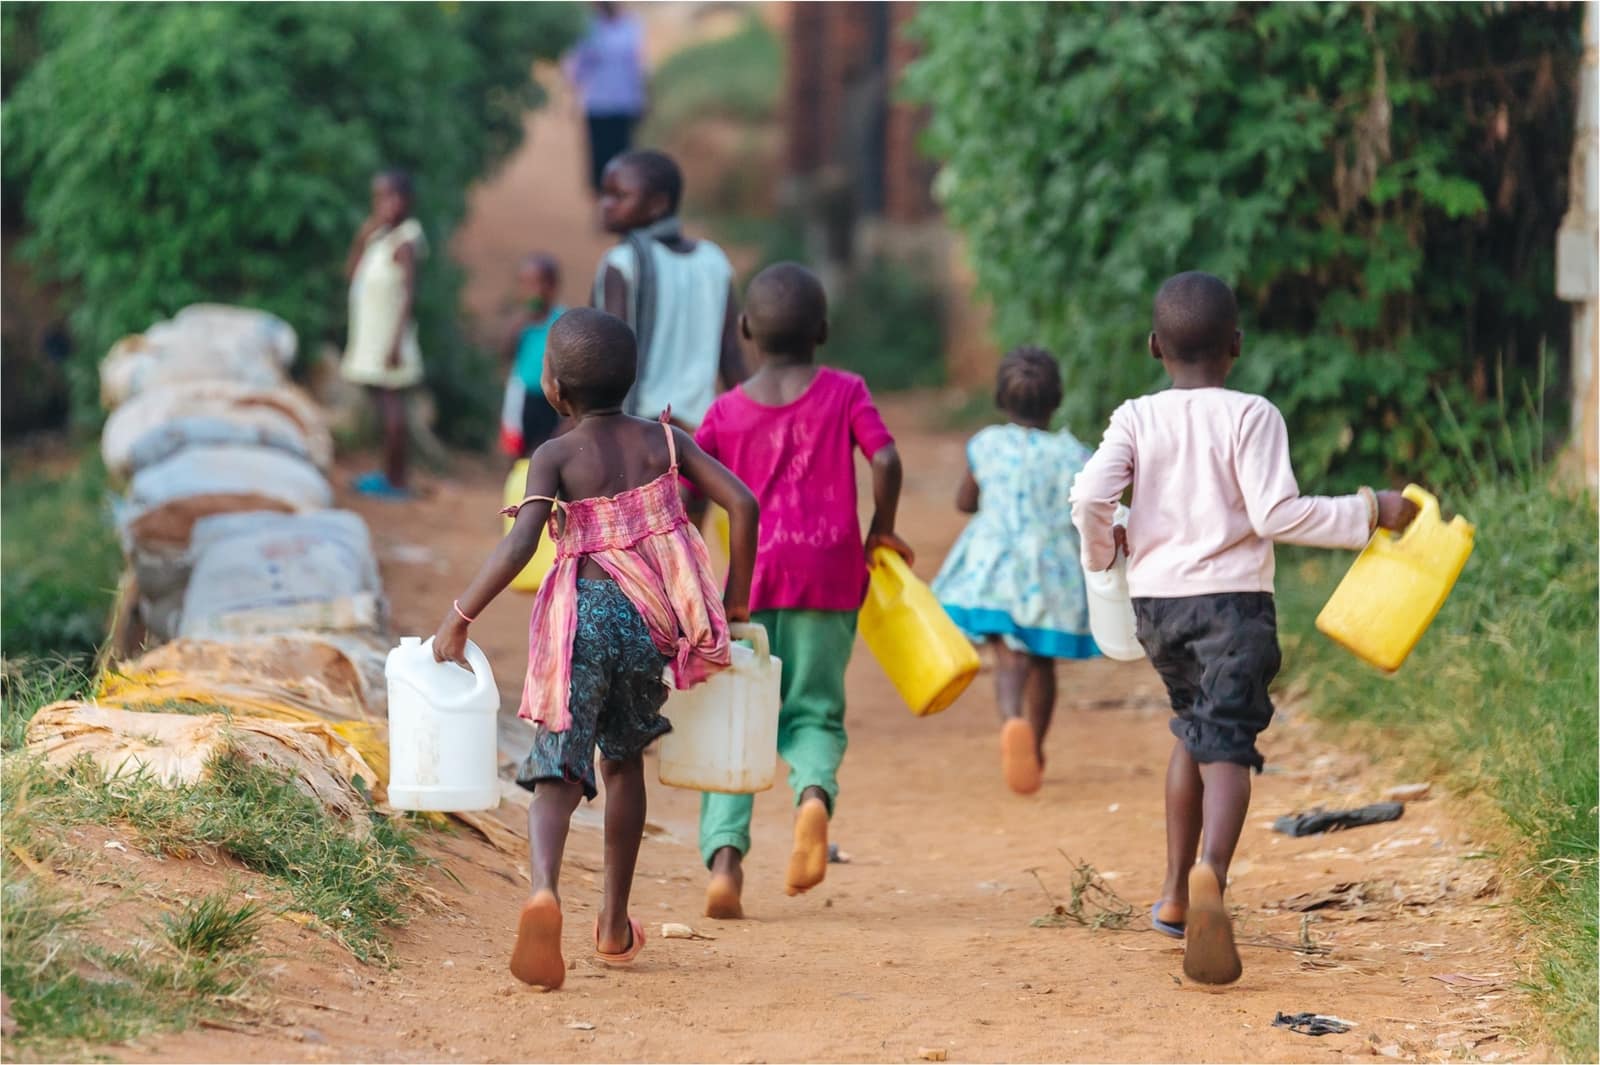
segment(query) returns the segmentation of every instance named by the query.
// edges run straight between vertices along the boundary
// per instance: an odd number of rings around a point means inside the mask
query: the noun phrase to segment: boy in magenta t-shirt
[[[838,791],[837,772],[846,747],[844,677],[867,584],[867,557],[882,545],[911,560],[912,552],[893,532],[902,470],[894,443],[861,377],[814,364],[815,350],[827,337],[826,298],[818,278],[801,266],[785,262],[764,270],[750,284],[739,329],[763,354],[761,370],[714,401],[694,437],[701,448],[740,478],[757,496],[761,512],[757,557],[750,595],[751,619],[767,628],[773,653],[783,660],[778,748],[788,766],[797,809],[793,847],[786,876],[786,892],[799,895],[822,882],[826,871],[828,823]],[[742,918],[742,858],[749,849],[753,795],[704,794],[699,845],[710,874],[706,915],[722,919]],[[853,449],[857,448],[871,461],[876,511],[864,545],[858,519]]]

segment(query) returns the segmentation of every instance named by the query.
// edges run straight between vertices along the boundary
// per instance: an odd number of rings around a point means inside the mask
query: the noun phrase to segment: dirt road
[[[744,922],[717,923],[701,917],[703,878],[694,846],[697,796],[655,786],[633,906],[651,935],[636,969],[610,972],[591,961],[589,934],[598,900],[600,805],[583,812],[568,853],[566,949],[573,972],[564,990],[546,994],[520,986],[505,969],[510,938],[527,882],[523,856],[500,853],[469,834],[441,839],[433,851],[460,882],[432,873],[433,898],[398,935],[394,969],[365,968],[305,929],[287,942],[260,1026],[244,1032],[200,1031],[135,1047],[132,1058],[194,1060],[908,1061],[941,1050],[952,1060],[1073,1060],[1324,1061],[1385,1055],[1418,1060],[1538,1056],[1513,1040],[1515,945],[1505,941],[1494,881],[1444,799],[1413,804],[1399,823],[1295,841],[1269,831],[1273,816],[1311,806],[1367,802],[1395,780],[1359,757],[1326,748],[1289,712],[1266,735],[1268,761],[1234,871],[1244,936],[1293,944],[1303,925],[1326,955],[1246,945],[1244,980],[1217,992],[1181,980],[1178,944],[1144,931],[1032,926],[1071,890],[1065,853],[1089,863],[1140,912],[1158,891],[1162,857],[1161,774],[1170,741],[1156,682],[1147,667],[1098,661],[1062,667],[1063,705],[1050,740],[1046,787],[1031,799],[1008,794],[999,778],[994,704],[987,676],[947,713],[919,721],[904,710],[873,659],[859,645],[848,674],[851,737],[834,837],[849,856],[813,894],[788,899],[781,886],[790,804],[781,788],[759,798]],[[373,524],[400,633],[429,632],[497,535],[498,470],[478,465],[414,505],[357,504]],[[929,574],[961,526],[948,500],[962,440],[918,431],[914,412],[902,404],[888,411],[909,464],[903,522]],[[475,626],[512,708],[524,660],[528,599],[508,594]],[[1304,914],[1279,908],[1283,899],[1361,882],[1372,902]],[[1271,1027],[1276,1012],[1326,1012],[1356,1023],[1350,1033],[1314,1038]],[[711,939],[663,940],[661,921],[686,922]],[[501,814],[514,825],[521,811],[507,803]]]
[[[850,742],[833,836],[852,861],[830,867],[826,884],[800,899],[782,894],[790,808],[782,787],[758,799],[743,922],[716,923],[700,917],[704,878],[694,844],[698,796],[655,786],[633,903],[651,938],[635,969],[615,973],[591,961],[589,934],[598,900],[600,805],[580,811],[564,877],[570,981],[550,995],[520,986],[505,968],[517,910],[526,893],[525,854],[501,853],[470,834],[438,838],[430,850],[441,862],[409,925],[397,933],[394,968],[363,967],[314,931],[286,925],[275,934],[275,966],[258,1024],[152,1040],[113,1053],[134,1060],[232,1061],[908,1061],[945,1052],[951,1061],[1299,1061],[1538,1057],[1509,1034],[1523,1014],[1508,986],[1517,969],[1488,870],[1446,799],[1414,804],[1397,824],[1296,841],[1269,831],[1278,813],[1369,801],[1397,780],[1359,757],[1330,749],[1286,712],[1263,740],[1271,771],[1261,778],[1234,872],[1244,935],[1293,945],[1305,927],[1325,955],[1246,945],[1243,981],[1216,992],[1180,980],[1180,948],[1137,919],[1158,892],[1162,862],[1161,778],[1170,742],[1159,686],[1148,667],[1098,661],[1061,667],[1061,700],[1044,790],[1029,799],[1008,794],[999,778],[995,710],[988,676],[942,716],[914,720],[862,646],[848,672]],[[600,247],[576,168],[577,124],[559,105],[531,119],[531,145],[474,198],[474,216],[453,247],[474,277],[467,299],[480,314],[496,307],[518,253],[549,246],[568,264],[567,297],[580,301]],[[503,467],[477,463],[429,484],[426,499],[402,506],[346,500],[370,520],[398,633],[429,633],[495,540]],[[929,577],[961,526],[949,501],[962,460],[962,438],[926,432],[914,403],[887,408],[908,466],[901,524]],[[1135,908],[1134,932],[1032,925],[1070,892],[1071,870],[1061,851],[1090,864]],[[528,599],[507,594],[473,629],[493,661],[510,714],[525,664]],[[1331,1013],[1356,1023],[1350,1033],[1314,1038],[1271,1027],[1277,1011]],[[1369,903],[1302,914],[1277,903],[1346,884],[1364,884]],[[663,940],[662,921],[689,923],[711,939]],[[506,716],[502,746],[520,755],[527,732]],[[516,825],[522,811],[507,803],[501,816]]]

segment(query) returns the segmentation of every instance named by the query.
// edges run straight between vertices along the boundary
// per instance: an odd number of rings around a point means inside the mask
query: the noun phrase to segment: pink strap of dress
[[[678,467],[675,439],[670,422],[670,406],[660,414],[660,422],[665,432],[669,455],[669,473],[677,473]],[[553,509],[559,509],[565,505],[562,501],[554,497],[539,495],[528,495],[516,504],[502,508],[500,515],[515,518],[522,508],[534,501],[547,501],[552,503]]]
[[[727,624],[718,585],[702,538],[686,517],[678,491],[678,457],[672,428],[665,413],[661,418],[669,449],[669,470],[645,484],[613,496],[554,503],[565,520],[551,533],[558,542],[555,565],[540,587],[530,622],[530,648],[520,716],[558,733],[570,727],[569,693],[573,642],[576,628],[578,571],[585,558],[600,566],[638,610],[658,651],[672,663],[672,681],[677,688],[692,687],[730,664]],[[514,514],[528,503],[550,497],[533,495],[507,511]]]

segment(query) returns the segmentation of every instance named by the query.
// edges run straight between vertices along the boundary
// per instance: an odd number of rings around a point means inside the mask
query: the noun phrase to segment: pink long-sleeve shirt
[[[1171,598],[1220,593],[1273,591],[1274,542],[1359,550],[1371,534],[1369,502],[1360,495],[1323,497],[1301,496],[1291,467],[1285,423],[1276,406],[1260,396],[1219,388],[1173,389],[1127,401],[1114,412],[1098,450],[1077,477],[1071,490],[1072,517],[1082,539],[1085,564],[1092,572],[1108,569],[1114,561],[1113,514],[1127,487],[1133,487],[1127,530],[1130,551],[1126,572],[1133,597]]]

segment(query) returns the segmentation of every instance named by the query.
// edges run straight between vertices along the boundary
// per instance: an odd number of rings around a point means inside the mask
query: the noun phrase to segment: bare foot
[[[1038,744],[1031,726],[1022,718],[1012,718],[1003,725],[1001,735],[1001,750],[1002,772],[1008,786],[1018,794],[1032,794],[1038,791],[1042,782],[1042,770],[1038,755]]]
[[[803,893],[822,882],[826,874],[827,854],[828,809],[824,800],[813,797],[803,800],[797,812],[794,833],[794,846],[789,860],[786,878],[786,893],[792,896]]]
[[[707,887],[705,913],[707,917],[720,920],[734,920],[744,918],[741,899],[743,878],[741,857],[736,849],[725,846],[713,856],[711,867],[711,877]]]
[[[1189,907],[1185,929],[1184,973],[1195,982],[1215,985],[1228,984],[1238,980],[1242,973],[1242,965],[1234,939],[1230,916],[1226,908],[1219,879],[1209,865],[1197,863],[1189,874]]]
[[[561,952],[562,913],[556,897],[548,891],[541,891],[524,903],[519,920],[517,936],[510,960],[510,968],[513,975],[524,983],[554,990],[562,986],[567,971]]]

